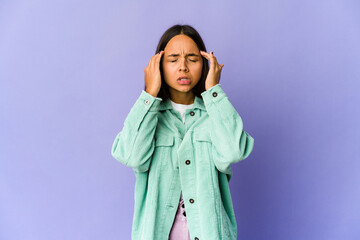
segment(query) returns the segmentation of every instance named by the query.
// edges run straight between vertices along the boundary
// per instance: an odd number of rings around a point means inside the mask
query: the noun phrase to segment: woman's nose
[[[188,70],[185,60],[181,60],[180,63],[179,70],[182,71],[187,71]]]

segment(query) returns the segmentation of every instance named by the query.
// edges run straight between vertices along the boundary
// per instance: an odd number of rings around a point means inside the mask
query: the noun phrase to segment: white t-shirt
[[[186,109],[192,109],[194,104],[187,105],[183,104],[179,104],[174,102],[170,100],[171,103],[173,108],[180,113],[183,123],[185,123],[185,113]]]
[[[180,113],[183,123],[185,123],[185,113],[186,109],[192,109],[194,104],[187,105],[183,104],[179,104],[174,102],[171,100],[170,101],[174,110],[178,111]],[[181,191],[180,202],[182,198],[182,193]]]

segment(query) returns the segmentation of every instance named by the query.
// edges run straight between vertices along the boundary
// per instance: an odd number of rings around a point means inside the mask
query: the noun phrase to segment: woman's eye
[[[189,59],[189,61],[193,62],[197,62],[197,60]],[[174,60],[168,60],[171,62],[176,62],[178,60],[176,59]]]

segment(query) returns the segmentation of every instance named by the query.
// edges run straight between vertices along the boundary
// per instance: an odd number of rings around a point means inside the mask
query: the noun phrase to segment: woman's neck
[[[195,99],[195,96],[192,91],[188,92],[174,92],[169,95],[171,95],[170,100],[178,104],[182,104],[187,105],[193,104]]]

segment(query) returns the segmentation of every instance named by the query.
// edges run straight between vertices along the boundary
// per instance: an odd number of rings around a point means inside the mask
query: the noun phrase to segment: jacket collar
[[[195,96],[193,108],[198,108],[204,110],[206,110],[203,99],[197,96]],[[161,111],[162,110],[174,109],[173,108],[171,104],[170,99],[166,99],[166,100],[161,102],[159,106],[159,110]]]

